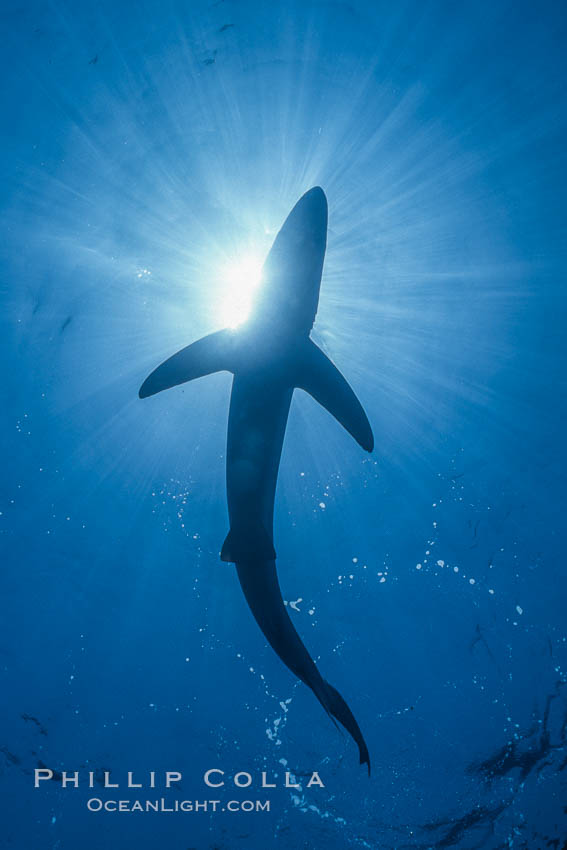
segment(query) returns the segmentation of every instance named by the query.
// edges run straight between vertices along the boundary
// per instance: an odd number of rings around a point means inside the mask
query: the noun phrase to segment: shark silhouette
[[[360,763],[370,765],[368,749],[355,718],[341,695],[322,677],[295,628],[284,605],[276,571],[276,555],[273,539],[273,510],[278,470],[292,395],[296,387],[309,393],[336,418],[367,452],[373,451],[373,433],[363,408],[342,374],[309,337],[317,310],[327,235],[327,200],[321,187],[314,187],[299,199],[278,233],[262,269],[262,285],[251,317],[236,330],[226,329],[211,334],[180,350],[155,369],[143,383],[138,394],[142,399],[163,390],[218,371],[234,373],[228,425],[226,480],[230,529],[222,547],[221,560],[234,563],[245,598],[263,634],[285,665],[302,681],[309,686],[329,716],[341,722],[359,747]]]

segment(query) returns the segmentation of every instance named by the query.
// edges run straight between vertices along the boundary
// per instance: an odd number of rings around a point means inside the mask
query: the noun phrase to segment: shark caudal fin
[[[324,680],[291,621],[288,610],[284,605],[278,580],[275,561],[261,561],[256,559],[235,562],[239,581],[252,614],[270,645],[289,670],[311,689],[321,705],[333,722],[337,721],[344,727],[354,740],[358,747],[360,764],[367,764],[370,774],[370,760],[368,750],[359,726],[346,702],[336,689]]]
[[[276,559],[276,553],[270,536],[261,522],[250,519],[244,522],[240,522],[237,527],[231,528],[223,544],[220,557],[222,561],[233,563],[254,559],[266,560],[270,561]]]
[[[301,354],[294,379],[295,386],[305,391],[329,411],[366,451],[371,452],[375,446],[371,427],[363,407],[345,378],[331,361],[311,339],[307,345]]]
[[[367,764],[368,774],[370,776],[371,769],[369,753],[366,743],[356,720],[346,702],[339,692],[331,685],[325,681],[325,685],[327,690],[327,696],[325,708],[330,714],[340,722],[343,727],[347,730],[358,746],[359,750],[359,764]]]
[[[162,363],[145,379],[139,391],[139,398],[145,398],[161,391],[206,375],[221,371],[234,371],[235,336],[231,330],[225,329],[206,336],[177,352]]]

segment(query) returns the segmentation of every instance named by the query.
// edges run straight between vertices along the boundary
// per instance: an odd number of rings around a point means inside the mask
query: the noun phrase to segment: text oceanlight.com
[[[170,813],[181,812],[185,813],[234,812],[270,812],[270,800],[231,800],[224,802],[217,800],[168,800],[164,798],[149,800],[104,800],[95,797],[87,800],[87,809],[92,812],[149,812]]]

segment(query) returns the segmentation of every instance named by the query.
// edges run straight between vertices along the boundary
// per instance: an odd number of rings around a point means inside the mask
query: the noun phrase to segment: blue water
[[[2,551],[1,722],[2,848],[39,848],[218,848],[559,848],[567,846],[567,625],[565,619],[565,190],[566,174],[565,9],[560,3],[338,2],[56,2],[2,3],[2,239],[0,243],[3,473],[0,524]],[[368,457],[325,411],[303,393],[294,396],[278,485],[275,530],[280,580],[295,623],[324,674],[345,695],[365,734],[374,764],[371,779],[357,763],[356,748],[268,648],[245,603],[233,568],[217,558],[227,527],[224,460],[230,376],[218,374],[141,402],[136,395],[141,381],[166,355],[226,323],[231,269],[242,255],[263,256],[296,199],[317,183],[330,200],[328,248],[314,336],[353,384],[372,421],[377,449]],[[270,799],[270,812],[119,813],[87,811],[91,797],[105,799]],[[181,788],[116,792],[99,785],[103,770],[124,784],[126,772],[181,771]],[[57,776],[33,789],[34,771],[40,763],[56,771],[96,771],[95,787],[62,788]],[[252,789],[206,789],[201,776],[209,768],[253,774]],[[318,771],[326,787],[259,789],[261,771],[281,783],[286,769],[298,775]]]

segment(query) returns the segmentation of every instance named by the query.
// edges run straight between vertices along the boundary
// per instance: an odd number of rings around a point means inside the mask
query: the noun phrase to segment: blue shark
[[[350,385],[332,362],[310,338],[317,311],[327,239],[328,205],[322,188],[313,187],[300,198],[284,222],[263,264],[261,288],[249,319],[237,329],[224,329],[206,336],[172,355],[148,376],[139,390],[140,399],[220,370],[233,374],[228,426],[226,462],[226,487],[230,528],[221,550],[221,560],[235,564],[240,585],[253,615],[271,647],[287,667],[310,688],[334,723],[338,720],[358,745],[360,763],[370,767],[368,748],[354,715],[338,691],[323,678],[291,621],[284,604],[277,575],[273,531],[274,500],[284,437],[294,389],[303,389],[327,409],[367,452],[373,451],[374,441],[368,418]]]

